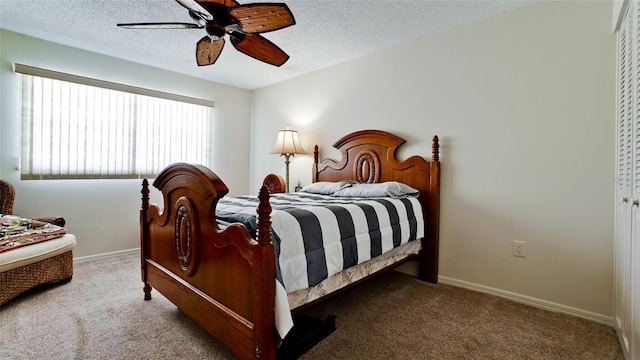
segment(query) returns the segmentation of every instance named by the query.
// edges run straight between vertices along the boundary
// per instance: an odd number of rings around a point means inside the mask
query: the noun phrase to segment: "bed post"
[[[433,283],[438,283],[439,226],[440,185],[439,139],[434,135],[432,146],[432,160],[429,164],[429,168],[430,174],[428,207],[426,223],[427,233],[426,241],[423,241],[424,258],[419,269],[419,277],[424,280]]]
[[[269,202],[269,192],[267,187],[264,184],[260,189],[258,197],[259,199],[259,204],[257,210],[258,217],[257,232],[257,240],[260,245],[266,245],[271,243],[271,231],[270,227],[271,225],[270,214],[272,210],[271,206]]]
[[[314,161],[312,171],[312,182],[314,183],[318,181],[318,174],[319,168],[318,170],[319,154],[319,150],[318,145],[315,145],[314,150]]]
[[[259,192],[259,204],[257,210],[258,217],[257,232],[257,237],[258,247],[254,253],[254,268],[261,270],[254,272],[254,307],[255,311],[254,326],[254,354],[256,358],[269,359],[275,359],[275,338],[276,340],[274,311],[275,307],[275,256],[274,247],[271,241],[271,225],[270,214],[272,210],[269,200],[269,193],[267,187],[263,185]]]
[[[141,266],[142,280],[144,284],[143,290],[144,292],[144,300],[151,300],[151,287],[147,281],[146,261],[145,260],[147,253],[149,236],[148,231],[148,225],[147,212],[149,209],[149,184],[147,179],[143,179],[141,192],[142,196],[142,204],[140,214],[141,234],[140,232],[141,239],[140,243],[141,249]]]

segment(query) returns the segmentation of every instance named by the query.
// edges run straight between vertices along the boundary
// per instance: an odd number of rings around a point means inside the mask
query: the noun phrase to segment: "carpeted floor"
[[[333,298],[311,311],[317,315],[336,314],[337,330],[304,355],[303,359],[596,359],[624,359],[613,329],[605,325],[516,303],[496,297],[450,286],[429,284],[396,272],[389,272],[376,279]],[[152,302],[143,301],[138,254],[129,254],[75,265],[75,276],[70,283],[31,292],[4,305],[0,311],[0,359],[236,359],[233,355],[154,290]]]

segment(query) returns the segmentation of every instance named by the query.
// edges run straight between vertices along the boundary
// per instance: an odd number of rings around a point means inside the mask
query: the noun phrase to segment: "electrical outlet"
[[[513,243],[513,255],[517,257],[526,257],[526,242],[524,241],[520,241],[514,240]]]

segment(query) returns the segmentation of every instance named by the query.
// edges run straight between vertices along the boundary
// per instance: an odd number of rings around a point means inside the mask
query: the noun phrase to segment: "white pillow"
[[[415,197],[419,196],[419,191],[403,183],[392,181],[379,183],[358,183],[333,193],[332,196],[341,197],[361,197],[365,198],[372,197],[392,197],[396,198],[406,196],[410,196]]]
[[[304,187],[299,191],[308,193],[324,195],[331,195],[336,192],[342,189],[352,186],[356,182],[352,181],[344,180],[346,181],[334,182],[315,182]]]

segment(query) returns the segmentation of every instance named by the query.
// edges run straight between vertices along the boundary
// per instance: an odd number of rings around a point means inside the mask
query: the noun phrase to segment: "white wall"
[[[139,247],[139,217],[141,180],[67,180],[21,181],[15,166],[19,151],[20,93],[20,77],[12,72],[13,62],[64,72],[215,101],[213,140],[213,162],[210,166],[223,180],[234,194],[246,194],[249,190],[249,176],[251,117],[251,95],[249,91],[210,82],[48,42],[1,30],[0,35],[0,176],[14,184],[17,192],[14,213],[27,217],[58,215],[66,217],[68,230],[77,236],[78,244],[74,252],[75,257],[86,256]],[[153,201],[162,201],[156,194]]]
[[[251,188],[256,190],[266,173],[284,174],[283,159],[270,154],[277,130],[289,124],[298,131],[307,152],[319,143],[323,157],[336,157],[339,153],[330,146],[347,132],[370,128],[391,131],[408,140],[402,157],[417,153],[430,156],[432,135],[440,135],[442,171],[440,274],[443,278],[512,293],[575,309],[608,321],[612,316],[614,159],[615,129],[615,37],[611,30],[612,2],[545,1],[452,31],[416,41],[254,91],[252,170]],[[311,155],[296,155],[291,164],[291,184],[301,179],[304,185],[310,182]],[[512,257],[512,240],[527,241],[527,258]]]

